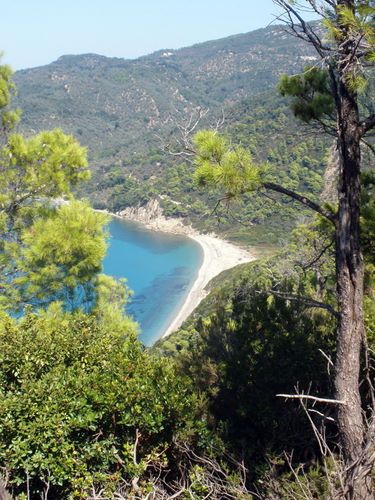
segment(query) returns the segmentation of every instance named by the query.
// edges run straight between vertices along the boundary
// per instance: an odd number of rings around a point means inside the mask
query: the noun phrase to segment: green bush
[[[173,452],[171,443],[178,434],[189,430],[196,412],[197,398],[192,395],[190,385],[183,377],[177,376],[171,361],[150,357],[136,339],[134,326],[129,320],[121,333],[105,326],[94,317],[81,313],[67,314],[55,307],[40,315],[28,314],[19,323],[4,315],[0,323],[0,463],[9,475],[9,480],[15,494],[26,492],[28,481],[31,494],[36,495],[48,487],[53,498],[81,498],[89,488],[100,485],[110,492],[121,478],[143,477],[148,466],[156,461],[167,464]],[[134,448],[136,437],[138,444],[135,457]]]

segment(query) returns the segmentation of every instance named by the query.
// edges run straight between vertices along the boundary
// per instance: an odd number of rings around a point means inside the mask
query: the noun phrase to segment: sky
[[[2,0],[0,15],[0,50],[4,52],[3,62],[10,64],[15,70],[47,64],[66,54],[95,53],[113,57],[134,58],[151,53],[156,50],[169,48],[174,49],[205,41],[245,32],[264,27],[273,21],[278,10],[271,0],[101,0]]]

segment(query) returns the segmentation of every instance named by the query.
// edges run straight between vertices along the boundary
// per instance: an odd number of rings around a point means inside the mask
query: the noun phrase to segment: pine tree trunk
[[[339,82],[338,94],[340,102],[338,117],[338,149],[340,161],[339,207],[336,231],[336,262],[339,317],[335,379],[336,398],[346,402],[338,407],[338,424],[345,464],[349,469],[344,480],[347,490],[344,497],[348,500],[373,500],[371,477],[364,478],[353,472],[356,468],[351,467],[361,456],[364,447],[365,431],[359,387],[361,351],[364,334],[363,291],[364,266],[360,245],[360,167],[361,161],[359,116],[356,95],[348,89],[344,82]]]

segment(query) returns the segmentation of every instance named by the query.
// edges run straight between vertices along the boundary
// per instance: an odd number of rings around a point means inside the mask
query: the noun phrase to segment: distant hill
[[[188,195],[183,193],[189,178],[188,170],[178,170],[184,184],[169,193],[170,177],[176,175],[176,163],[162,152],[162,142],[170,141],[177,122],[184,122],[197,107],[211,108],[206,122],[212,121],[224,111],[228,118],[228,127],[235,131],[234,123],[245,118],[250,130],[259,128],[259,122],[274,122],[272,115],[281,110],[285,118],[280,123],[280,135],[286,119],[289,124],[288,131],[297,135],[298,128],[288,112],[285,103],[276,97],[275,87],[281,73],[296,73],[316,58],[310,47],[287,34],[280,25],[208,42],[177,50],[165,49],[132,61],[89,54],[75,56],[65,55],[49,65],[16,72],[15,79],[18,89],[17,105],[24,110],[23,131],[27,133],[57,127],[75,135],[89,150],[90,165],[93,171],[93,179],[85,191],[98,206],[117,210],[131,204],[142,203],[152,196],[161,194],[167,213],[198,218],[207,207],[207,198],[196,196],[188,185]],[[267,126],[262,134],[268,138],[261,151],[254,150],[255,155],[267,159],[265,148],[278,146],[267,133]],[[168,202],[173,196],[182,197],[183,208]],[[249,123],[249,115],[255,106],[258,110],[256,119]],[[246,129],[240,132],[246,137]]]
[[[159,146],[154,134],[169,131],[176,112],[187,113],[198,106],[209,107],[213,113],[242,99],[274,88],[280,74],[298,72],[314,56],[309,47],[285,33],[282,27],[276,26],[209,42],[178,50],[162,50],[135,60],[126,60],[90,54],[74,56],[63,56],[49,65],[17,72],[15,78],[18,89],[18,104],[24,111],[23,126],[28,130],[37,130],[59,126],[80,138],[81,142],[90,148],[90,156],[96,163],[144,154],[150,145]]]

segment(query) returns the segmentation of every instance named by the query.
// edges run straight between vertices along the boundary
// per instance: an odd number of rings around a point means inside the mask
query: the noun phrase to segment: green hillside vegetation
[[[96,208],[105,208],[115,212],[129,206],[141,205],[153,198],[158,198],[167,216],[182,217],[201,230],[212,229],[212,222],[206,220],[216,201],[214,197],[197,191],[192,184],[192,165],[179,161],[162,150],[167,145],[174,149],[178,124],[185,124],[189,115],[196,113],[198,108],[211,109],[200,126],[216,122],[224,110],[226,133],[236,142],[244,143],[251,151],[257,161],[268,161],[276,179],[297,185],[302,191],[311,190],[315,196],[321,191],[321,176],[329,141],[306,134],[294,120],[285,100],[278,97],[275,88],[280,74],[300,71],[314,56],[312,51],[302,43],[290,39],[280,25],[175,51],[165,50],[131,61],[94,55],[64,56],[48,66],[20,71],[16,75],[18,90],[17,102],[24,111],[23,129],[26,134],[36,130],[58,126],[68,133],[73,133],[88,149],[92,177],[88,184],[79,188],[79,194],[90,198]],[[297,220],[307,215],[300,209],[283,204],[283,208],[263,196],[254,196],[234,208],[235,217],[228,216],[224,209],[217,213],[215,230],[233,240],[252,243],[275,243],[286,236]],[[242,223],[253,225],[245,228]]]
[[[263,194],[250,194],[229,208],[224,205],[218,207],[214,217],[209,217],[218,200],[216,194],[198,190],[193,179],[194,166],[190,162],[173,160],[166,155],[162,158],[171,165],[155,169],[150,177],[141,181],[134,175],[124,176],[119,167],[113,170],[109,181],[101,180],[100,187],[111,191],[104,206],[115,213],[127,206],[141,205],[153,198],[158,198],[166,216],[181,217],[202,231],[213,229],[230,240],[255,244],[276,244],[280,238],[284,238],[297,221],[309,216],[309,212],[294,205],[277,195],[271,199]],[[235,143],[244,145],[251,153],[255,162],[266,163],[271,177],[276,181],[301,192],[309,192],[316,200],[319,196],[323,185],[322,175],[329,155],[331,143],[329,139],[306,132],[300,124],[296,123],[287,105],[286,101],[276,95],[274,90],[242,101],[228,110],[224,129],[227,136]]]
[[[249,33],[213,41],[178,50],[163,50],[133,61],[88,54],[80,56],[64,56],[47,66],[17,72],[15,80],[18,88],[18,102],[25,112],[24,129],[29,130],[48,129],[57,125],[67,132],[76,134],[90,149],[90,162],[96,167],[115,165],[118,160],[130,160],[131,164],[138,159],[150,157],[150,146],[159,146],[155,133],[163,136],[173,128],[173,119],[178,112],[186,114],[198,106],[211,107],[214,114],[229,103],[237,102],[243,97],[274,88],[281,73],[300,69],[306,59],[312,56],[312,52],[301,43],[292,42],[285,34],[279,25]]]

